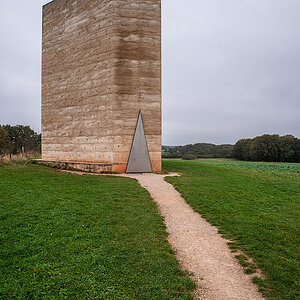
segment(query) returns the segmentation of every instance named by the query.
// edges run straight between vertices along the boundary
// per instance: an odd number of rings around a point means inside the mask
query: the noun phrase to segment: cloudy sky
[[[292,134],[300,138],[300,0],[162,0],[163,41],[163,144],[174,145],[200,142],[225,143],[234,143],[240,138],[257,136],[265,133]],[[41,5],[50,1],[34,0],[0,1],[0,124],[26,124],[40,132],[40,94],[41,28]]]

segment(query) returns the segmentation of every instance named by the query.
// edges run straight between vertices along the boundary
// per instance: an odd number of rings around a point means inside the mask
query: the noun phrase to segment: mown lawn
[[[155,205],[146,191],[140,187],[136,181],[124,178],[105,176],[82,176],[67,174],[37,165],[10,164],[0,165],[0,299],[14,298],[21,299],[182,299],[190,299],[194,284],[179,268],[166,239],[165,227]]]
[[[300,258],[299,252],[300,248],[300,180],[296,178],[283,176],[265,171],[258,171],[256,166],[255,170],[231,165],[230,166],[202,161],[163,160],[164,171],[180,172],[182,177],[169,177],[165,179],[174,185],[190,205],[212,224],[217,226],[223,235],[235,241],[231,246],[233,250],[240,249],[246,254],[254,259],[258,267],[264,271],[266,278],[262,281],[255,276],[254,280],[265,294],[272,299],[300,299],[300,270],[299,266]]]

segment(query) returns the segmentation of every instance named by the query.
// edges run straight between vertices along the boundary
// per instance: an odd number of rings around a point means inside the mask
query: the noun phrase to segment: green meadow
[[[263,294],[271,299],[300,299],[300,257],[299,253],[300,245],[300,164],[294,164],[241,162],[230,160],[205,159],[193,161],[171,160],[164,160],[163,165],[165,171],[181,173],[182,177],[167,177],[167,181],[173,184],[191,206],[212,224],[217,226],[220,232],[227,238],[231,239],[230,246],[233,252],[241,251],[246,255],[237,255],[239,260],[244,267],[246,273],[255,273],[256,268],[262,270],[263,276],[254,276],[253,281],[258,284]],[[247,258],[253,258],[253,262]]]
[[[274,174],[272,175],[285,176],[292,177],[300,179],[300,163],[292,163],[270,162],[261,162],[241,161],[237,161],[230,159],[202,159],[195,162],[202,164],[206,164],[223,166],[235,168],[239,168],[243,169],[261,171]]]
[[[23,162],[0,164],[0,299],[187,299],[191,299],[195,285],[180,268],[166,239],[167,235],[163,221],[149,195],[135,180],[111,176],[96,176],[67,174],[50,168]],[[240,162],[231,160],[205,159],[193,161],[163,160],[164,171],[179,172],[183,176],[166,178],[183,196],[189,204],[212,224],[217,226],[220,232],[231,241],[229,245],[244,268],[267,298],[274,299],[300,299],[299,255],[300,185],[299,164],[261,163]],[[263,272],[262,276],[256,275],[256,268]]]
[[[146,191],[134,180],[108,176],[82,176],[67,174],[48,168],[30,164],[12,163],[0,165],[0,299],[152,299],[191,299],[194,285],[187,275],[179,269],[178,264],[166,239],[166,233],[162,218],[158,213],[156,206]]]

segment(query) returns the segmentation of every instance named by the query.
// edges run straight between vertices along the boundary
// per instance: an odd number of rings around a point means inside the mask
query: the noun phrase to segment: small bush
[[[196,160],[197,158],[198,157],[194,154],[190,153],[186,153],[182,155],[182,160]]]

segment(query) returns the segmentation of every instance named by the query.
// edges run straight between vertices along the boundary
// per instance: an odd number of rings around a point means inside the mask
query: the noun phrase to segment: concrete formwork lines
[[[47,160],[103,162],[112,164],[115,171],[124,172],[125,170],[135,126],[137,111],[142,110],[147,141],[149,135],[149,154],[154,171],[159,171],[161,167],[160,159],[161,137],[161,42],[160,23],[161,9],[160,0],[136,0],[132,1],[112,0],[54,0],[43,8],[42,118],[42,157]]]

